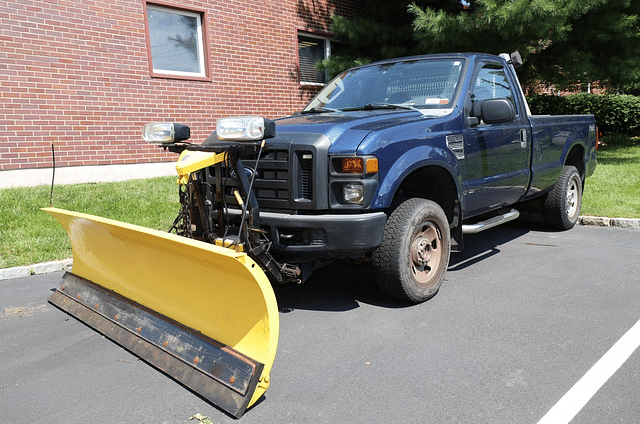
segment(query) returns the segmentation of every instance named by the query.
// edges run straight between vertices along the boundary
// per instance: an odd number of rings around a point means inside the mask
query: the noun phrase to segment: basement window
[[[146,4],[149,58],[152,76],[176,77],[202,79],[207,79],[205,56],[203,21],[204,12],[199,12],[158,6],[150,4]]]

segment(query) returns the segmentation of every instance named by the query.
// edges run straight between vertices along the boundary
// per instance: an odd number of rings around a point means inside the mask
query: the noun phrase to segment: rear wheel
[[[561,174],[553,190],[547,196],[544,203],[543,214],[545,223],[551,227],[563,230],[571,229],[577,222],[580,214],[582,194],[582,182],[579,174],[577,170],[574,166],[564,166]]]
[[[383,244],[372,254],[372,261],[376,271],[375,278],[379,288],[385,295],[397,299],[417,303],[427,300],[436,294],[443,280],[449,262],[450,250],[450,232],[447,218],[442,209],[437,203],[419,198],[415,198],[404,201],[393,211],[386,223]]]

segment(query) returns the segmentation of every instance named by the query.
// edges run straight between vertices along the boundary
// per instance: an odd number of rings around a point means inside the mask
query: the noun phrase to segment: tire
[[[403,301],[418,303],[428,300],[436,294],[442,283],[449,262],[450,252],[450,230],[448,221],[442,209],[437,203],[419,198],[412,198],[401,203],[392,213],[386,223],[382,245],[372,254],[372,261],[375,272],[375,279],[379,288],[386,296]]]
[[[547,194],[543,208],[543,215],[545,223],[549,226],[556,229],[565,230],[573,228],[577,222],[580,214],[582,195],[582,181],[578,172],[574,166],[564,166],[561,174],[556,184],[551,192]]]

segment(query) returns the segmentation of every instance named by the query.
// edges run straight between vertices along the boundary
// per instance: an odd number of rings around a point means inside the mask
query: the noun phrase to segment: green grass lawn
[[[158,178],[111,183],[64,185],[54,187],[52,202],[54,207],[101,216],[143,226],[167,231],[175,218],[179,207],[176,177]],[[49,206],[50,186],[38,186],[0,189],[0,268],[5,268],[67,258],[71,257],[71,246],[66,232],[54,219],[39,209]]]
[[[176,177],[158,178],[111,183],[64,185],[54,187],[52,203],[54,207],[96,215],[156,229],[167,231],[177,214],[179,207]],[[50,186],[39,186],[28,188],[13,188],[0,190],[0,268],[6,268],[72,257],[70,243],[66,233],[56,221],[40,209],[49,205]],[[598,151],[598,165],[593,176],[587,179],[581,214],[599,216],[640,218],[640,143],[638,139],[615,135],[604,139],[605,146]]]
[[[582,208],[582,215],[602,216],[626,218],[640,218],[640,142],[638,138],[632,139],[626,137],[620,140],[620,136],[615,135],[602,140],[607,144],[598,151],[598,164],[593,176],[586,180]]]

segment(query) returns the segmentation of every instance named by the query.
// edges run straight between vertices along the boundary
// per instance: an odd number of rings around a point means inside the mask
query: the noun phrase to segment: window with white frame
[[[194,12],[147,4],[147,12],[151,66],[154,74],[206,78],[205,51],[203,40],[203,31],[202,14]]]
[[[315,66],[320,61],[327,58],[331,55],[331,44],[329,39],[325,38],[317,37],[305,34],[298,34],[299,64],[300,83],[303,85],[313,85],[322,86],[327,82],[325,73],[317,70]]]

